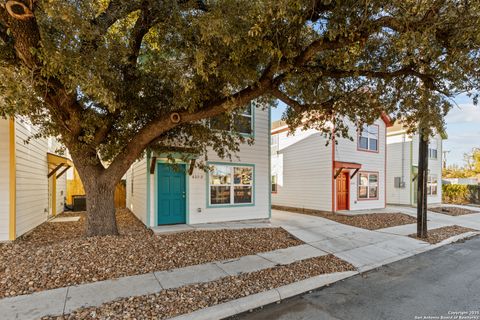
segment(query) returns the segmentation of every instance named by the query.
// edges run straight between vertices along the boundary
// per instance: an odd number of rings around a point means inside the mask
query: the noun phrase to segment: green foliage
[[[241,135],[210,130],[207,119],[222,113],[229,114],[253,101],[262,108],[268,107],[278,98],[289,105],[283,118],[292,126],[314,127],[330,135],[329,124],[334,120],[336,136],[347,136],[346,118],[358,124],[373,122],[383,112],[402,118],[412,131],[417,130],[419,122],[429,130],[443,131],[444,116],[452,107],[451,98],[462,91],[470,93],[479,88],[480,3],[452,1],[370,0],[359,1],[299,0],[142,1],[136,0],[40,0],[35,2],[33,21],[17,23],[0,6],[0,115],[19,114],[28,116],[43,129],[43,134],[59,136],[75,157],[88,157],[95,164],[98,156],[124,170],[146,148],[187,148],[202,156],[212,149],[222,157],[232,157],[244,140]],[[172,112],[179,112],[185,121],[173,125],[168,119]]]
[[[442,198],[443,203],[458,204],[470,204],[468,203],[476,204],[480,204],[480,185],[473,185],[444,184],[442,187]]]

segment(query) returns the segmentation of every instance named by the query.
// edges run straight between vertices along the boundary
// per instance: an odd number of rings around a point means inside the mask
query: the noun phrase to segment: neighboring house
[[[419,135],[412,135],[408,134],[403,126],[398,122],[393,126],[388,128],[387,137],[387,203],[415,206],[417,202],[418,170]],[[432,204],[439,204],[442,200],[442,140],[446,139],[446,135],[437,134],[431,138],[430,137],[428,150],[429,156],[428,163],[429,173],[427,183],[427,203]]]
[[[66,187],[66,170],[73,165],[70,159],[54,154],[59,145],[54,138],[47,139],[39,138],[31,139],[27,142],[36,132],[35,128],[27,121],[20,118],[10,119],[0,119],[0,241],[13,240],[34,228],[56,214],[63,212]]]
[[[270,111],[250,106],[242,113],[236,116],[243,121],[235,121],[241,125],[236,129],[243,134],[254,137],[255,141],[253,145],[244,144],[240,146],[240,150],[237,154],[239,161],[219,159],[215,152],[208,152],[209,165],[214,170],[206,172],[197,168],[191,170],[190,166],[191,162],[181,163],[178,170],[172,170],[171,165],[166,164],[167,159],[166,155],[147,151],[147,155],[142,159],[131,166],[126,175],[127,199],[127,207],[145,224],[150,227],[171,224],[192,224],[253,219],[268,219],[270,215],[270,152],[269,140],[270,122]]]
[[[271,133],[272,155],[272,204],[274,208],[290,210],[304,210],[333,211],[385,208],[386,129],[390,124],[390,120],[386,114],[369,126],[364,126],[360,131],[354,123],[349,122],[349,135],[353,140],[342,138],[328,144],[327,138],[318,131],[313,129],[306,130],[296,129],[294,133],[290,133],[287,125],[281,122],[273,123]]]

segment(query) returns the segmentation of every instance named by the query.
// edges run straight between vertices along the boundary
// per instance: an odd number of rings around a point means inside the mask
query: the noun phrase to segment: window
[[[436,160],[438,157],[437,145],[436,140],[429,142],[428,153],[429,159],[431,159]]]
[[[438,189],[438,178],[434,175],[430,175],[428,176],[427,185],[427,195],[437,195]]]
[[[358,147],[360,150],[373,151],[378,151],[379,131],[379,126],[377,125],[364,125],[362,130],[358,137]]]
[[[209,174],[209,206],[226,205],[232,205],[253,204],[253,188],[254,170],[253,166],[214,165],[212,170]]]
[[[234,131],[240,133],[240,134],[251,135],[253,134],[253,104],[249,104],[246,108],[235,110],[232,115],[224,114],[214,117],[210,119],[210,128],[212,129],[226,131]]]
[[[378,173],[359,173],[358,194],[358,198],[361,199],[378,199]]]
[[[276,154],[278,150],[279,146],[279,134],[273,134],[275,135],[271,135],[271,152],[272,154]]]
[[[278,190],[278,188],[277,175],[272,175],[271,178],[271,191],[272,193],[276,193]]]

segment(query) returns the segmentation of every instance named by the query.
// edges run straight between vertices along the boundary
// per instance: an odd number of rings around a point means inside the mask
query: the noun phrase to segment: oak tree
[[[401,118],[414,129],[421,118],[429,128],[443,129],[443,115],[452,107],[450,98],[461,92],[470,92],[478,87],[479,63],[479,1],[459,0],[345,0],[195,0],[0,0],[0,113],[4,116],[15,114],[28,116],[33,123],[41,128],[41,134],[57,136],[68,149],[86,189],[87,201],[87,235],[117,234],[113,196],[115,185],[146,149],[187,150],[201,158],[211,149],[223,157],[231,156],[246,139],[234,132],[213,130],[208,119],[219,117],[232,122],[231,114],[253,102],[259,107],[267,107],[277,99],[289,105],[284,117],[291,126],[315,127],[326,133],[345,136],[347,131],[345,118],[357,122],[373,122],[383,111]],[[326,124],[335,122],[334,132],[327,132]]]

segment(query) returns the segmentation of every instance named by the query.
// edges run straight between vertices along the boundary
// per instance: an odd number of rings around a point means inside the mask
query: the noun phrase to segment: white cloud
[[[480,106],[475,106],[472,104],[461,104],[455,107],[447,114],[446,119],[447,125],[450,124],[467,123],[478,122],[480,125]]]

